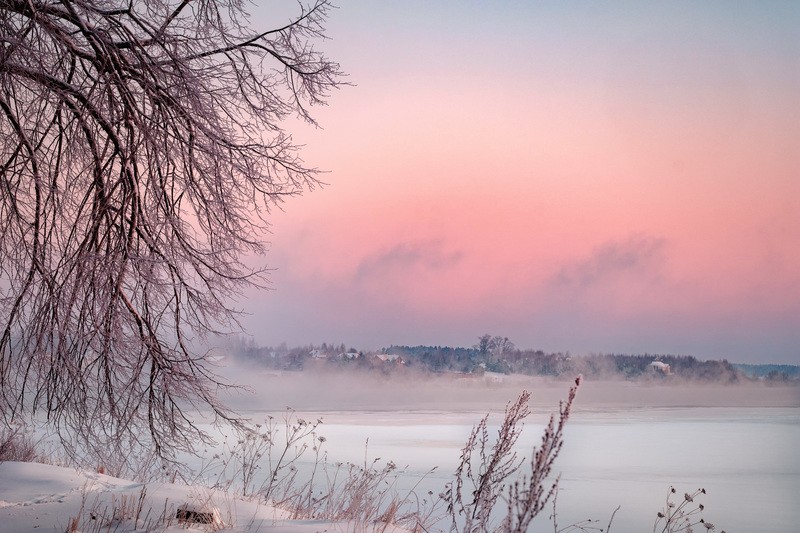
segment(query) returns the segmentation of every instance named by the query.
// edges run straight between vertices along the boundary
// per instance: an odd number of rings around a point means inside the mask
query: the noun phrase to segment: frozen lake
[[[610,530],[625,533],[652,531],[656,513],[663,508],[670,485],[681,494],[703,487],[704,518],[717,525],[717,531],[779,533],[796,532],[800,521],[800,398],[797,387],[780,390],[740,387],[652,387],[622,382],[608,385],[584,384],[566,430],[564,447],[554,469],[562,475],[558,500],[558,522],[561,527],[589,518],[599,520],[603,528],[616,507],[621,505]],[[244,410],[254,420],[281,413],[279,405],[299,406],[298,417],[324,420],[317,433],[327,439],[324,445],[330,462],[392,461],[408,470],[397,486],[408,489],[434,467],[417,491],[440,493],[455,470],[461,450],[473,426],[491,409],[492,437],[501,419],[503,405],[520,391],[519,383],[500,388],[460,384],[441,388],[441,382],[407,385],[328,382],[325,387],[315,381],[306,389],[281,379],[276,386]],[[539,443],[546,420],[566,393],[567,385],[521,384],[534,391],[534,402],[520,444],[520,452],[529,458],[532,446]],[[533,531],[553,531],[549,508],[536,519]]]
[[[797,497],[800,492],[800,408],[652,408],[637,410],[580,411],[572,416],[566,431],[565,444],[555,469],[562,474],[558,504],[559,524],[563,526],[588,518],[599,519],[604,527],[616,506],[620,505],[611,530],[623,532],[651,531],[656,513],[662,508],[669,485],[674,485],[680,494],[702,487],[709,493],[703,499],[706,519],[731,532],[787,533],[797,531],[800,515]],[[460,451],[478,415],[448,412],[350,412],[322,413],[324,421],[318,433],[325,436],[330,461],[364,462],[365,457],[392,461],[409,469],[400,486],[409,486],[434,466],[439,468],[426,478],[419,490],[440,492],[455,470]],[[545,420],[545,413],[534,413],[520,442],[528,457],[531,445],[538,443]],[[536,521],[536,531],[552,531],[547,509]]]

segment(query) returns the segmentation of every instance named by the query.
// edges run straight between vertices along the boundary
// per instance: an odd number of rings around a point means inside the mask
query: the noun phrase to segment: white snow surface
[[[345,532],[371,530],[359,524],[311,520],[289,520],[287,511],[221,491],[217,491],[202,487],[156,482],[138,483],[94,472],[37,463],[3,462],[0,466],[0,533],[52,532],[61,533],[67,532],[74,518],[78,518],[76,533],[89,533],[111,531],[122,533],[213,531],[287,533]],[[188,506],[193,509],[218,510],[223,525],[190,524],[176,520],[177,508]],[[136,520],[137,508],[143,493],[143,504]],[[386,532],[400,533],[402,529],[389,527]]]

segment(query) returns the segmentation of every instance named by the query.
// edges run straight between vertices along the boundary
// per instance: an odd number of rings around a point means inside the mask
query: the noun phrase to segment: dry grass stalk
[[[123,494],[119,495],[112,494],[110,505],[103,504],[97,496],[91,506],[87,505],[88,487],[84,486],[79,511],[75,517],[70,517],[66,531],[68,533],[101,533],[132,530],[133,531],[156,532],[163,531],[171,525],[173,521],[166,504],[163,512],[157,516],[151,515],[152,509],[145,505],[147,501],[147,490],[144,484],[138,494],[132,495]]]
[[[706,521],[700,516],[706,507],[701,503],[695,502],[706,492],[704,488],[700,488],[691,493],[684,493],[682,498],[678,496],[675,488],[671,486],[667,494],[665,506],[657,515],[653,528],[653,533],[693,533],[696,526],[702,526],[701,531],[711,531],[717,528],[711,523]],[[678,499],[678,504],[673,500]],[[725,533],[724,529],[721,533]]]
[[[562,528],[559,527],[558,522],[557,504],[558,490],[556,490],[552,499],[553,512],[550,518],[553,524],[553,529],[554,533],[571,533],[575,532],[586,533],[592,532],[609,533],[616,514],[621,508],[621,506],[617,506],[610,516],[605,528],[601,527],[599,520],[587,519],[568,525]]]
[[[450,531],[455,532],[525,532],[530,523],[544,508],[557,489],[558,479],[548,484],[547,479],[563,444],[563,430],[568,419],[574,399],[581,380],[580,376],[570,389],[567,400],[560,403],[558,420],[553,414],[543,435],[539,448],[535,448],[529,465],[530,471],[521,478],[509,484],[510,478],[518,472],[524,460],[517,457],[514,447],[524,427],[523,421],[529,413],[528,402],[531,394],[524,390],[517,400],[506,407],[504,418],[494,443],[490,443],[488,428],[488,415],[481,420],[471,433],[463,450],[454,481],[450,483],[443,494],[451,520]],[[507,513],[498,526],[493,524],[497,502],[502,498],[507,503]]]
[[[366,451],[363,466],[347,463],[330,464],[324,450],[326,439],[316,433],[322,421],[309,422],[295,416],[295,411],[287,407],[282,419],[270,417],[263,423],[240,429],[231,444],[223,444],[223,451],[210,462],[203,465],[194,480],[183,479],[190,485],[200,483],[222,490],[238,488],[243,496],[259,499],[289,511],[293,519],[315,519],[347,522],[362,530],[381,530],[390,525],[399,525],[413,531],[426,531],[436,520],[435,516],[439,502],[431,493],[421,496],[414,491],[425,476],[403,496],[397,487],[397,479],[405,472],[390,461],[383,466],[378,465],[380,459],[369,461]],[[312,453],[308,475],[301,474],[298,465],[302,458],[303,462]]]
[[[0,429],[0,462],[7,461],[31,462],[37,459],[37,454],[33,440],[30,434],[25,430],[24,426],[17,424],[12,424]]]

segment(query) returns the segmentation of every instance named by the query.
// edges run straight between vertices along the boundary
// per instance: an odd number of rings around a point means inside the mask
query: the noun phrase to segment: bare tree
[[[313,124],[309,106],[321,103],[342,80],[339,66],[314,48],[331,6],[327,0],[299,4],[297,16],[281,27],[261,32],[251,30],[242,0],[1,0],[0,5],[0,410],[7,421],[21,412],[44,411],[56,428],[77,431],[85,443],[127,442],[154,446],[162,457],[177,449],[189,449],[201,433],[189,417],[192,408],[208,409],[220,417],[231,417],[218,398],[220,383],[197,341],[214,332],[238,326],[232,301],[246,289],[265,284],[264,272],[244,265],[245,255],[262,252],[269,206],[318,184],[318,171],[304,164],[283,125],[293,115]]]
[[[494,358],[500,358],[516,349],[513,342],[510,341],[508,337],[494,336],[489,342],[489,350]]]

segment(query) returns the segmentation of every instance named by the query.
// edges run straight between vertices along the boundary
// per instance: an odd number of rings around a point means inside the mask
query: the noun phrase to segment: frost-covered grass
[[[30,462],[35,460],[37,456],[34,441],[30,434],[23,425],[16,424],[4,428],[0,428],[0,462],[7,461],[13,461]]]

